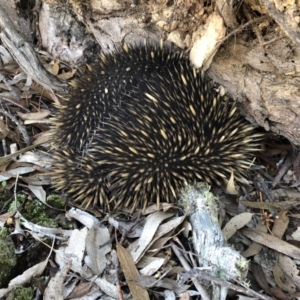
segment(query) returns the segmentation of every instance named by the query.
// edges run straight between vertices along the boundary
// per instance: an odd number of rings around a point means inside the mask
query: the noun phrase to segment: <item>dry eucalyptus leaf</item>
[[[163,258],[159,257],[148,257],[144,256],[140,261],[137,266],[139,267],[137,268],[141,268],[139,272],[140,272],[140,275],[152,275],[158,271],[166,262],[167,261]]]
[[[16,211],[11,211],[0,215],[0,227],[3,227],[6,222],[9,218],[11,218],[15,215]]]
[[[247,258],[248,257],[253,256],[259,253],[263,246],[254,242],[252,242],[252,243],[247,250],[242,253],[243,256]],[[268,232],[268,228],[264,225],[262,224],[258,224],[256,227],[256,229],[260,231],[265,233]]]
[[[118,257],[128,285],[132,296],[134,300],[146,299],[144,300],[150,299],[147,290],[138,285],[135,280],[139,275],[139,273],[131,256],[127,249],[120,245],[122,244],[117,244],[117,251]]]
[[[75,74],[77,70],[75,69],[74,69],[69,72],[63,72],[57,76],[59,79],[66,80],[71,79]]]
[[[31,163],[37,165],[41,167],[50,167],[49,157],[42,154],[44,153],[40,152],[35,152],[27,151],[19,157],[17,161],[20,162],[24,162]]]
[[[165,219],[172,217],[174,213],[165,213],[158,211],[148,216],[142,233],[140,238],[134,242],[127,248],[136,263],[137,262],[141,259],[142,256],[151,245],[153,241],[154,236],[160,225]]]
[[[147,255],[152,255],[152,256],[159,252],[165,245],[167,243],[172,239],[173,239],[174,236],[170,234],[167,235],[167,236],[157,239],[151,246],[148,250],[147,253]]]
[[[286,210],[282,211],[281,211],[275,219],[274,224],[272,230],[272,235],[277,237],[281,239],[283,237],[286,230],[289,224],[289,218],[287,215],[288,211]]]
[[[66,212],[66,217],[69,219],[74,219],[78,221],[84,225],[88,228],[91,228],[100,224],[99,220],[97,218],[86,212],[77,208],[71,208],[70,210]]]
[[[130,238],[136,238],[140,237],[143,229],[143,221],[142,221],[137,224],[132,223],[134,222],[128,222],[117,220],[113,217],[111,215],[108,220],[111,226],[120,230],[120,232],[126,232],[126,236]]]
[[[268,202],[259,202],[245,201],[243,200],[239,202],[248,207],[255,208],[263,210],[274,210],[278,211],[283,210],[289,210],[300,204],[300,200],[288,200],[284,201]]]
[[[243,229],[241,230],[242,234],[256,242],[265,246],[269,248],[299,260],[300,258],[300,250],[299,248],[279,239],[276,237],[271,236],[273,235],[263,233],[257,230],[248,228],[249,229]]]
[[[25,113],[17,112],[18,116],[23,120],[33,120],[31,121],[41,120],[49,116],[52,113],[48,110],[42,109],[40,111],[32,113]]]
[[[7,288],[0,289],[0,298],[2,298],[3,297],[15,287],[24,285],[29,282],[34,278],[41,276],[41,275],[44,271],[48,263],[48,257],[46,260],[40,263],[39,263],[28,269],[20,275],[11,280]]]
[[[7,180],[11,178],[12,177],[11,174],[10,174],[6,172],[1,172],[0,175],[0,182],[6,181]]]
[[[20,167],[9,170],[8,169],[8,173],[12,175],[13,176],[25,174],[30,173],[36,170],[32,167],[26,166],[28,167]]]
[[[188,238],[189,234],[192,230],[192,226],[191,226],[190,222],[189,222],[186,220],[185,220],[183,225],[184,229],[183,233],[185,238]]]
[[[46,193],[42,186],[40,186],[28,185],[28,187],[31,191],[42,203],[46,204]]]
[[[86,296],[86,295],[90,295],[90,291],[91,291],[93,284],[92,282],[80,282],[79,284],[75,286],[73,290],[68,296],[66,299],[74,299]],[[98,291],[98,288],[97,289]]]
[[[261,288],[269,294],[271,295],[272,294],[264,272],[261,266],[256,263],[252,263],[251,268],[253,274],[257,282]]]
[[[234,179],[234,173],[235,172],[231,171],[231,175],[226,187],[226,193],[229,194],[233,195],[237,195],[238,193],[235,186]]]
[[[50,124],[53,122],[48,119],[38,119],[36,120],[25,120],[24,123],[25,125],[38,124],[49,124],[50,122]]]
[[[45,144],[49,143],[49,141],[51,137],[51,133],[48,131],[44,131],[46,132],[42,132],[37,135],[36,138],[33,143],[34,145],[38,145]]]
[[[289,257],[282,254],[279,254],[278,257],[278,264],[281,269],[285,274],[286,277],[291,281],[296,284],[297,288],[300,289],[300,277],[298,268],[295,262]]]
[[[137,283],[142,286],[146,288],[148,288],[159,287],[171,290],[178,294],[181,293],[185,292],[189,287],[188,285],[182,285],[177,282],[177,281],[167,278],[157,279],[151,276],[139,276],[136,280]],[[138,298],[141,299],[143,298]]]
[[[273,269],[274,278],[279,288],[280,288],[284,291],[289,293],[290,294],[296,292],[296,286],[289,280],[287,280],[283,281],[283,280],[285,277],[285,275],[277,264],[276,263]]]
[[[54,100],[56,99],[56,98],[54,94],[49,92],[41,87],[42,86],[37,85],[33,85],[32,84],[31,89],[34,91],[39,94],[43,95],[43,97],[44,97],[52,101],[58,102]]]
[[[9,52],[8,52],[6,48],[1,45],[0,46],[0,53],[2,64],[5,65],[10,63],[13,62],[13,59]]]
[[[186,216],[182,216],[180,217],[175,217],[171,219],[165,223],[159,226],[159,227],[156,233],[155,234],[154,238],[155,240],[159,238],[172,231],[173,231],[185,220]]]
[[[237,230],[243,227],[251,221],[253,214],[248,212],[246,212],[235,216],[227,223],[222,231],[223,234],[226,240],[227,240],[235,234]]]
[[[146,208],[144,215],[148,215],[154,212],[159,211],[160,211],[160,210],[164,212],[168,211],[168,210],[173,208],[177,208],[177,206],[176,205],[172,203],[162,202],[159,207],[155,204],[150,206]]]
[[[194,42],[194,44],[190,52],[190,57],[191,61],[196,68],[203,66],[205,70],[208,68],[217,49],[216,45],[223,39],[226,33],[226,29],[222,17],[216,12],[210,15],[207,23],[207,27],[204,33],[201,38]]]
[[[64,282],[68,272],[70,270],[71,266],[71,262],[69,260],[69,262],[60,267],[59,271],[55,274],[55,276],[51,278],[44,292],[44,299],[51,299],[64,300],[64,290],[65,290],[64,286]]]
[[[51,73],[56,76],[57,74],[58,76],[59,68],[60,68],[59,63],[60,61],[57,59],[56,59],[53,64],[51,68]]]
[[[119,299],[119,293],[117,288],[116,285],[109,282],[104,278],[100,278],[99,275],[97,275],[89,279],[90,281],[95,283],[103,292],[109,296],[114,299]],[[129,295],[128,295],[123,292],[124,299],[128,299],[129,297]],[[109,297],[108,299],[110,299]]]
[[[9,128],[8,127],[4,122],[0,120],[0,139],[5,139],[7,136],[9,132]]]
[[[292,238],[297,241],[300,241],[300,227],[297,227],[296,231],[291,234]]]
[[[108,263],[106,256],[111,251],[112,247],[111,241],[109,244],[110,237],[109,230],[105,227],[101,227],[93,226],[89,231],[86,238],[86,255],[85,260],[86,264],[90,267],[94,274],[102,274],[105,268]]]
[[[23,181],[30,185],[36,186],[49,185],[53,182],[52,181],[51,179],[48,175],[40,174],[42,173],[37,173],[31,176],[27,176],[22,178]]]
[[[36,145],[32,145],[15,152],[12,153],[12,154],[2,157],[0,157],[0,165],[1,165],[10,161],[14,158],[21,154],[26,152],[35,148],[39,145],[41,144],[34,144]]]
[[[82,262],[84,259],[86,244],[86,240],[88,233],[88,229],[85,227],[80,230],[76,229],[73,230],[68,242],[68,245],[64,252],[68,259],[72,263],[71,267],[74,272],[78,272],[79,274],[82,269]]]
[[[253,256],[260,252],[263,247],[262,245],[256,243],[253,243],[248,247],[249,248],[242,253],[243,257],[245,257],[245,258]]]

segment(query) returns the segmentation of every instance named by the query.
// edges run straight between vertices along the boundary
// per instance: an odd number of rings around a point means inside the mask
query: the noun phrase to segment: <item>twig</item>
[[[1,113],[10,118],[17,126],[23,136],[24,140],[26,144],[26,146],[29,146],[30,144],[30,139],[28,134],[26,130],[18,121],[15,116],[14,116],[8,112],[3,109],[0,109],[0,113]]]
[[[289,156],[288,156],[284,163],[281,167],[279,171],[274,179],[272,183],[272,187],[274,188],[279,182],[289,169],[292,165],[292,160],[293,162],[292,155],[291,155]]]
[[[57,80],[53,75],[46,71],[39,61],[33,48],[18,32],[7,14],[2,6],[0,4],[0,37],[3,43],[7,48],[18,64],[25,72],[29,76],[48,90],[53,90],[51,89],[62,91],[64,86],[66,85]]]
[[[171,241],[171,246],[174,252],[187,272],[189,272],[192,270],[191,268],[187,262],[181,254],[181,253],[178,248],[173,241],[172,243]],[[209,300],[210,298],[206,291],[198,281],[195,277],[191,277],[191,279],[193,282],[196,288],[200,294],[203,300]]]
[[[276,9],[275,5],[272,1],[266,0],[262,0],[262,2],[265,6],[269,14],[285,33],[298,47],[300,46],[300,42],[298,24],[295,18],[290,17],[290,12],[292,15],[293,11],[289,7],[285,13],[283,13]],[[295,10],[296,8],[298,6],[295,6]]]
[[[15,90],[9,83],[6,79],[4,75],[0,72],[0,81],[3,81],[6,86],[15,99],[19,101],[21,100],[21,97],[19,95]]]
[[[189,272],[183,275],[180,281],[181,284],[185,284],[183,283],[189,278],[197,277],[203,279],[201,280],[206,280],[210,282],[214,282],[214,283],[236,291],[247,295],[252,297],[256,297],[263,300],[272,300],[273,298],[261,294],[249,288],[247,289],[236,285],[218,278],[210,275],[205,272],[204,270],[194,269]]]
[[[29,113],[31,111],[16,101],[13,100],[5,97],[1,97],[0,100],[2,101],[6,101],[15,105],[19,107]]]
[[[214,51],[208,56],[203,65],[208,61],[216,54],[218,50],[225,41],[226,41],[232,36],[240,32],[251,25],[258,23],[270,17],[268,16],[263,16],[258,18],[257,18],[246,23],[242,25],[236,29],[231,32],[222,39],[216,46]]]

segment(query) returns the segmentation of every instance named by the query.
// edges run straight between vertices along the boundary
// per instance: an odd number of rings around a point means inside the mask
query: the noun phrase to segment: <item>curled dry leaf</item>
[[[5,139],[9,132],[9,128],[7,126],[4,122],[0,120],[0,138],[1,140]]]
[[[278,257],[278,264],[284,274],[285,277],[290,281],[291,281],[296,284],[297,288],[300,289],[300,278],[299,271],[295,262],[289,257],[285,255],[281,254],[279,254]]]
[[[108,229],[105,227],[101,227],[93,226],[89,231],[86,240],[86,251],[85,262],[91,269],[95,274],[102,274],[106,267],[109,262],[105,256],[111,251],[112,247],[110,240],[110,235]]]
[[[33,194],[43,203],[46,204],[46,193],[42,186],[40,186],[28,185],[28,187]]]
[[[257,230],[248,228],[249,229],[242,229],[241,232],[246,236],[254,241],[279,252],[299,260],[300,258],[300,250],[299,248],[277,238],[278,237],[273,237],[272,235],[263,233]]]
[[[34,278],[39,277],[44,271],[48,263],[48,257],[46,260],[40,263],[39,263],[28,269],[22,274],[18,276],[11,280],[7,288],[0,289],[0,298],[4,297],[4,296],[14,288],[18,286],[21,286],[29,282]]]
[[[139,276],[136,280],[136,281],[139,285],[148,288],[152,287],[150,288],[156,287],[156,288],[160,287],[174,291],[176,293],[182,293],[186,291],[189,287],[189,285],[186,285],[180,284],[176,281],[168,278],[163,278],[157,279],[151,276]]]
[[[140,275],[152,275],[158,271],[166,262],[166,260],[165,258],[155,257],[151,257],[143,256],[143,257],[136,266],[141,269],[139,270]]]
[[[226,193],[229,194],[234,195],[238,195],[238,190],[237,192],[234,180],[234,173],[232,169],[231,174],[229,181],[227,182],[226,189]]]
[[[253,215],[252,213],[244,212],[246,213],[242,213],[234,217],[227,223],[222,231],[223,234],[226,240],[227,240],[235,234],[237,230],[243,227],[251,221]]]
[[[254,242],[252,242],[248,248],[247,250],[242,253],[243,257],[245,257],[245,258],[253,256],[259,253],[263,247],[262,245]],[[268,230],[266,226],[259,223],[256,228],[256,230],[258,230],[264,233],[267,233],[268,231]]]
[[[150,299],[147,290],[136,283],[136,278],[140,277],[139,276],[139,273],[136,267],[133,259],[128,250],[119,244],[117,244],[117,253],[128,285],[134,300],[145,299],[145,300]]]
[[[279,287],[284,291],[289,293],[290,294],[296,292],[296,285],[291,281],[286,278],[285,275],[277,264],[276,263],[273,269],[274,278],[278,286]]]
[[[52,113],[48,110],[42,109],[40,111],[32,113],[25,113],[17,112],[18,116],[23,120],[29,120],[33,121],[37,120],[41,120],[49,116]]]
[[[64,291],[65,289],[63,284],[68,272],[71,268],[71,261],[70,261],[65,264],[61,266],[59,270],[55,275],[55,276],[51,278],[44,292],[44,295],[45,299],[52,299],[63,300],[65,295]]]
[[[281,239],[284,235],[289,223],[289,218],[287,215],[288,211],[284,210],[286,211],[281,211],[277,216],[274,221],[274,224],[272,230],[272,235],[277,237]]]
[[[13,217],[14,216],[16,212],[15,211],[11,211],[7,213],[5,213],[0,215],[0,227],[3,227],[5,223],[8,219]]]
[[[150,215],[149,216],[146,221],[141,237],[129,246],[127,249],[130,253],[134,261],[137,262],[141,259],[141,257],[145,252],[151,245],[153,242],[153,238],[160,225],[164,220],[173,216],[173,214],[171,213],[164,213],[159,211],[155,213]]]

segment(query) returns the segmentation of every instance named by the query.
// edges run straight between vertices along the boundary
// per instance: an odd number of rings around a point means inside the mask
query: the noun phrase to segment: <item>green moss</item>
[[[8,211],[13,211],[18,209],[24,217],[28,220],[33,223],[41,226],[53,228],[59,227],[54,219],[58,215],[58,211],[49,207],[45,205],[37,199],[29,200],[27,199],[27,195],[21,194],[17,194],[17,200],[13,199],[12,200],[8,208]],[[58,200],[55,202],[59,203]]]
[[[0,243],[0,288],[6,287],[11,278],[13,278],[14,270],[15,265],[16,267],[17,259],[15,253],[15,248],[13,243],[8,236],[8,232],[7,232],[6,228],[1,228],[0,233],[1,238]]]
[[[249,266],[249,261],[242,257],[241,258],[241,259],[237,261],[237,264],[238,268],[242,270],[243,271],[248,270]]]
[[[56,195],[49,195],[47,198],[47,202],[49,205],[58,209],[64,209],[66,205],[66,202],[60,197]]]
[[[1,227],[0,230],[0,239],[1,241],[6,239],[9,234],[8,231],[8,229],[4,227]]]
[[[36,199],[32,199],[34,200],[26,201],[24,208],[21,212],[25,218],[35,224],[46,227],[57,228],[58,226],[53,217],[51,214],[52,213],[52,209],[51,209]],[[53,213],[57,214],[57,210]]]
[[[210,186],[205,183],[201,182],[199,182],[194,185],[186,185],[180,192],[180,197],[178,203],[180,205],[184,207],[185,211],[187,211],[191,214],[196,210],[198,209],[195,199],[197,199],[197,197],[201,197],[205,200],[201,202],[206,204],[205,205],[209,211],[211,211],[212,218],[213,222],[217,223],[218,221],[217,217],[218,215],[218,198],[213,195],[210,191]]]
[[[55,218],[55,220],[59,226],[60,227],[64,229],[73,229],[74,227],[73,221],[67,219],[65,215],[66,214],[60,213],[62,214],[58,214]]]
[[[0,207],[3,207],[9,200],[12,196],[12,192],[8,189],[6,189],[7,183],[8,182],[5,181],[1,182],[0,187]]]
[[[8,295],[7,300],[30,300],[34,299],[34,292],[32,288],[30,287],[27,288],[19,286],[19,287],[14,288]]]
[[[28,195],[22,194],[17,194],[17,199],[15,202],[15,197],[13,197],[11,202],[9,206],[7,211],[9,212],[10,211],[15,211],[17,209],[21,209],[25,200],[26,200],[27,196]]]

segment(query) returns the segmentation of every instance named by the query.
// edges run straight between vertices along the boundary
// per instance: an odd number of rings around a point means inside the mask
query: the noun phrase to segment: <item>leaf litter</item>
[[[140,212],[131,216],[122,213],[107,216],[95,211],[86,212],[73,208],[65,213],[65,217],[70,221],[71,227],[50,228],[33,223],[22,216],[19,212],[22,206],[10,211],[6,210],[7,200],[1,203],[0,228],[9,228],[12,236],[19,238],[14,243],[16,247],[22,244],[24,240],[47,245],[48,255],[40,261],[28,267],[11,279],[7,285],[0,287],[0,297],[4,296],[16,286],[25,285],[42,275],[47,277],[46,289],[39,289],[45,299],[98,299],[105,295],[115,299],[147,299],[150,295],[158,297],[180,297],[186,299],[197,297],[199,293],[190,279],[200,274],[199,265],[195,262],[192,242],[188,241],[191,232],[202,228],[193,228],[180,208],[172,204],[163,203],[159,211],[155,205],[147,208],[144,215]],[[232,177],[227,188],[231,196],[220,196],[219,207],[220,225],[229,244],[239,249],[244,256],[250,259],[249,278],[252,288],[257,291],[262,291],[260,299],[269,299],[267,295],[280,299],[292,299],[299,296],[300,285],[299,266],[299,215],[298,211],[300,196],[297,177],[291,169],[285,174],[276,174],[276,170],[266,174],[265,170],[259,170],[263,179],[254,178],[254,184],[260,183],[260,188],[241,191],[237,189]],[[10,92],[6,84],[0,84],[0,94],[2,101],[0,127],[3,153],[0,158],[0,181],[2,185],[1,194],[9,199],[23,192],[30,202],[34,197],[49,205],[47,199],[51,191],[47,186],[51,182],[47,173],[52,163],[51,155],[48,154],[49,146],[48,130],[51,123],[49,104],[58,102],[52,94],[33,84],[21,70],[16,71],[17,65],[7,64],[5,71],[14,92]],[[52,72],[63,78],[72,78],[77,71],[68,71],[56,60],[52,65]],[[286,166],[291,166],[288,155],[279,146],[277,151],[270,152],[268,157],[275,161],[287,161]],[[190,265],[190,270],[184,268],[174,250],[174,242]],[[202,272],[202,280],[206,285],[209,281],[222,285],[217,279],[211,279]],[[273,173],[272,191],[266,179]],[[237,286],[231,285],[232,289],[244,299]],[[25,248],[23,252],[30,251],[31,247]],[[43,148],[37,148],[43,142]],[[180,280],[184,274],[185,281]]]

